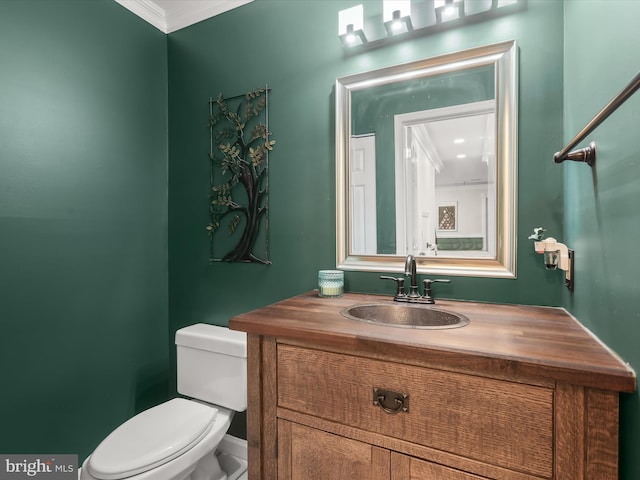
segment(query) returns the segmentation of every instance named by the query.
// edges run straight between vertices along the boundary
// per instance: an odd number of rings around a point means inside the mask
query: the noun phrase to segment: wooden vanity
[[[337,299],[319,298],[314,291],[232,318],[230,328],[248,332],[248,447],[250,480],[401,480],[578,480],[618,479],[618,445],[619,393],[636,391],[635,372],[564,310],[556,308],[438,301],[435,307],[468,316],[470,324],[461,328],[439,330],[378,326],[347,319],[339,312],[355,304],[390,302],[387,296],[349,294]]]

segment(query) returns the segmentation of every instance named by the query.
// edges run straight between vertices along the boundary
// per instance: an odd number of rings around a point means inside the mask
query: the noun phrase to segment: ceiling
[[[163,32],[168,34],[251,2],[254,0],[115,0],[115,1]]]
[[[482,114],[432,121],[417,125],[425,127],[433,144],[435,153],[442,163],[443,167],[438,173],[436,186],[462,186],[492,183],[491,173],[496,171],[488,166],[495,164],[495,112]]]

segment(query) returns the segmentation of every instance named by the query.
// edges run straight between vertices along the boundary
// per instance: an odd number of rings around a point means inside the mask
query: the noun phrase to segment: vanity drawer
[[[552,478],[553,450],[553,389],[401,364],[280,344],[277,348],[278,406],[364,430],[389,436],[498,466],[546,478]],[[408,411],[390,414],[374,404],[374,388],[388,390],[408,395]]]

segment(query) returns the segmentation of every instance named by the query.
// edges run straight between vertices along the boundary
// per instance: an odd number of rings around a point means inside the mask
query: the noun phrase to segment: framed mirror
[[[403,270],[406,254],[415,255],[419,273],[516,278],[517,151],[517,47],[514,40],[340,78],[336,82],[337,267],[344,270],[395,272]]]

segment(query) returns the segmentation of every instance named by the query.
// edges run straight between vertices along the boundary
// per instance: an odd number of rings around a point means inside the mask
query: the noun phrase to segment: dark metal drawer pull
[[[409,395],[404,394],[383,389],[373,388],[373,406],[380,406],[382,410],[389,414],[396,414],[400,412],[409,412]]]

